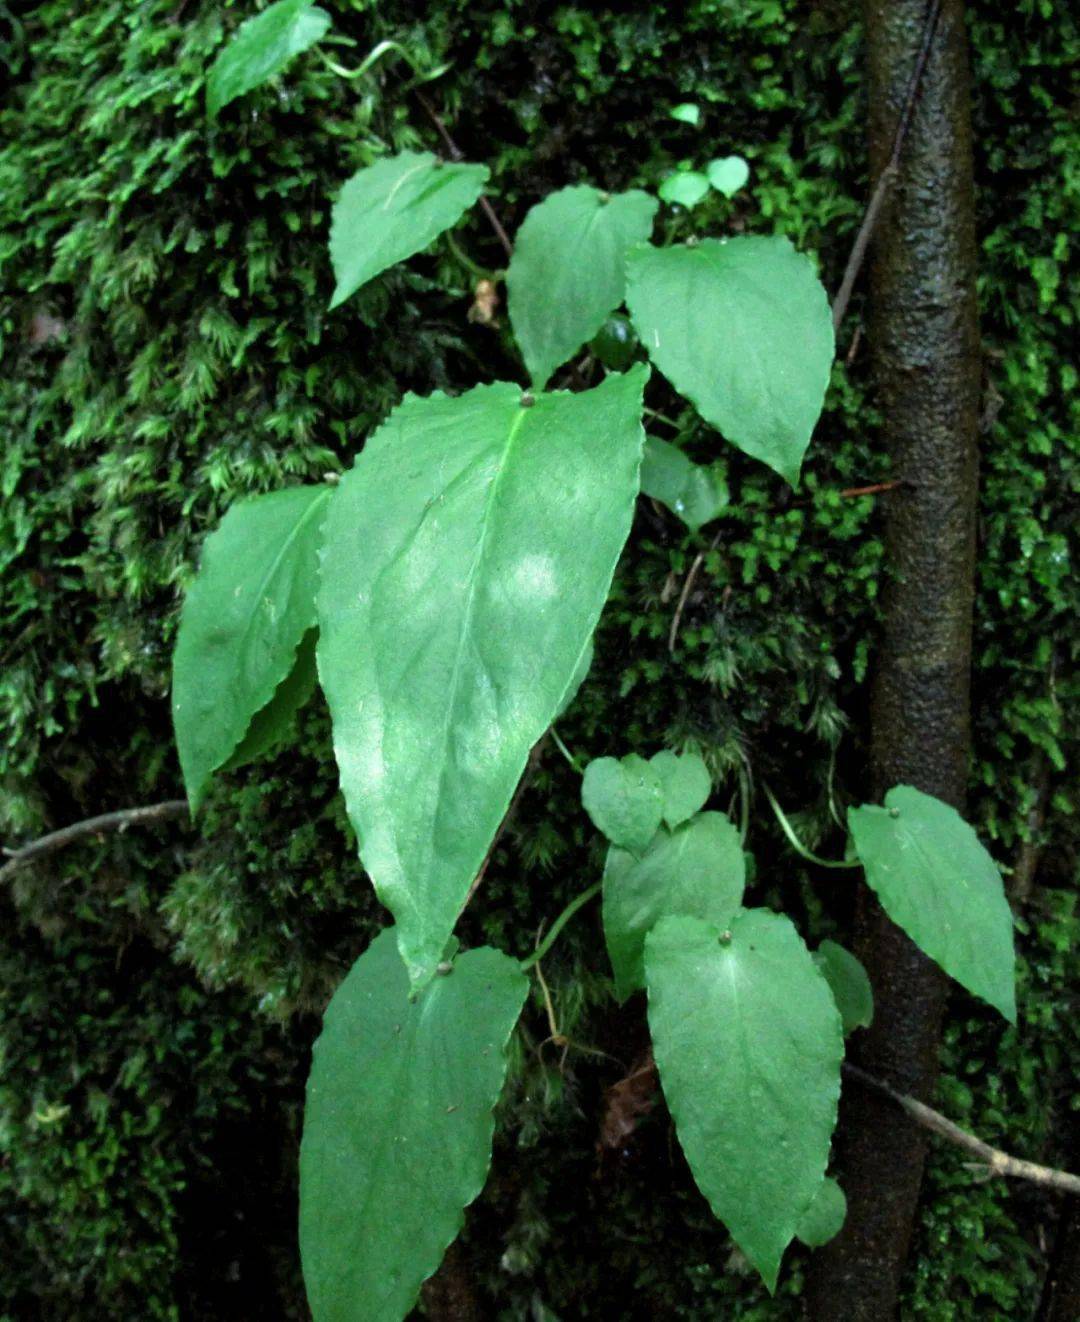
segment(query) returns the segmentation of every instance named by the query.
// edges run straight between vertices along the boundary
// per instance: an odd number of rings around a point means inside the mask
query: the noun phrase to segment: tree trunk
[[[885,439],[895,475],[911,483],[888,495],[885,534],[889,578],[884,597],[885,628],[877,663],[871,718],[871,781],[878,800],[895,783],[908,783],[962,808],[968,771],[970,662],[977,488],[976,436],[980,385],[968,64],[962,0],[944,0],[897,178],[878,224],[871,255],[870,336]],[[843,1233],[814,1257],[806,1301],[812,1318],[853,1321],[894,1317],[921,1182],[926,1136],[886,1100],[851,1083],[845,1089],[835,1151],[850,1210]],[[945,985],[943,975],[888,919],[864,887],[856,920],[855,947],[874,982],[875,1014],[872,1028],[856,1036],[851,1048],[856,1063],[906,1093],[928,1100],[935,1084]],[[925,26],[927,0],[865,0],[871,172],[877,178],[886,164]]]

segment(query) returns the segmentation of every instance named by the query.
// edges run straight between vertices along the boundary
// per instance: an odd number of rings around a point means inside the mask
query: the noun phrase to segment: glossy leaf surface
[[[709,467],[694,463],[680,448],[654,436],[647,436],[641,478],[642,494],[662,503],[695,532],[718,515],[728,503],[729,495],[726,482]]]
[[[847,1215],[847,1199],[842,1189],[835,1179],[826,1176],[811,1203],[800,1219],[796,1232],[797,1238],[810,1248],[820,1247],[832,1240],[842,1228]]]
[[[971,828],[950,805],[908,786],[896,786],[887,793],[884,808],[871,805],[848,809],[848,824],[868,881],[890,918],[955,980],[999,1010],[1009,1022],[1015,1023],[1015,964],[1012,917],[998,868]]]
[[[331,1001],[312,1057],[300,1158],[300,1244],[306,1288],[315,1322],[401,1322],[461,1227],[464,1209],[481,1191],[489,1168],[494,1108],[506,1077],[505,1049],[524,1002],[528,982],[515,961],[488,947],[456,956],[450,973],[435,978],[413,1001],[392,929],[383,932],[355,964]]]
[[[330,15],[310,0],[278,0],[261,13],[243,22],[218,56],[208,75],[206,92],[208,116],[215,118],[226,105],[276,75],[297,55],[308,49],[324,35],[331,25]]]
[[[610,841],[636,854],[643,853],[660,825],[663,813],[663,789],[659,774],[647,761],[635,753],[619,759],[607,757],[592,760],[586,767],[582,783],[582,804],[595,825]]]
[[[646,936],[661,918],[671,915],[688,915],[709,921],[719,930],[725,929],[741,905],[745,881],[745,867],[739,832],[724,814],[706,811],[672,832],[663,828],[640,859],[615,845],[609,849],[603,879],[603,918],[606,943],[615,978],[616,994],[621,1001],[644,985],[644,948]]]
[[[703,758],[693,753],[679,755],[667,749],[651,757],[650,762],[660,777],[663,795],[663,819],[669,828],[673,829],[689,819],[703,807],[711,792],[711,779]]]
[[[443,162],[431,153],[402,152],[358,171],[346,182],[331,214],[330,251],[336,286],[329,308],[337,307],[363,285],[389,267],[427,248],[441,233],[453,226],[479,197],[490,172],[485,165]]]
[[[842,946],[830,939],[821,942],[813,956],[815,964],[828,983],[842,1019],[845,1035],[860,1027],[869,1027],[873,1018],[873,995],[869,978],[862,963]]]
[[[611,312],[623,303],[625,292],[625,259],[629,248],[649,237],[657,207],[656,200],[640,190],[610,196],[584,184],[558,190],[529,211],[517,235],[507,277],[509,319],[535,387],[544,388],[552,373],[600,330]]]
[[[328,514],[319,613],[319,673],[333,718],[335,746],[347,808],[360,840],[361,856],[383,901],[394,913],[404,956],[415,980],[431,974],[536,740],[547,730],[571,686],[603,607],[616,562],[632,521],[642,442],[640,398],[648,370],[641,366],[586,393],[543,395],[524,408],[520,388],[506,383],[480,387],[458,397],[407,398],[371,439],[337,489]]]
[[[731,197],[747,183],[750,174],[749,167],[744,158],[734,155],[710,161],[706,171],[710,185],[727,197]]]
[[[811,262],[782,238],[746,237],[661,248],[641,246],[629,254],[627,300],[637,331],[652,360],[674,385],[733,445],[767,464],[794,485],[824,399],[833,353],[833,332],[829,303]]]
[[[330,491],[326,486],[301,486],[236,503],[205,542],[200,570],[184,602],[173,660],[172,713],[182,771],[192,810],[197,810],[211,774],[226,763],[244,739],[253,718],[272,701],[279,686],[293,670],[298,647],[315,622],[315,600],[321,527]]]
[[[645,960],[650,1026],[663,1089],[686,1157],[699,1188],[771,1290],[775,1287],[781,1257],[824,1178],[839,1095],[843,1039],[840,1019],[827,986],[790,921],[767,910],[742,910],[730,923],[730,939],[723,943],[718,927],[694,917],[666,917],[647,936]]]

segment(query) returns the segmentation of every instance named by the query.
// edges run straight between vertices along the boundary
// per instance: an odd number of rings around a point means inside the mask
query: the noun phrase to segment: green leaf
[[[617,996],[621,1001],[644,986],[644,949],[646,936],[661,918],[671,915],[685,915],[707,920],[719,930],[726,928],[741,904],[746,876],[739,832],[723,813],[705,812],[670,833],[662,829],[640,860],[625,850],[612,846],[608,852],[603,881],[603,919],[606,943],[615,978]]]
[[[835,1179],[826,1176],[814,1198],[799,1221],[796,1231],[797,1238],[809,1248],[821,1247],[835,1237],[843,1226],[847,1212],[847,1200],[842,1189]]]
[[[642,365],[585,393],[541,395],[528,407],[518,387],[504,383],[478,387],[456,398],[409,396],[367,443],[351,472],[341,480],[328,512],[319,607],[319,672],[332,716],[342,787],[364,861],[381,898],[395,914],[404,957],[415,981],[431,974],[536,740],[548,729],[570,687],[599,618],[632,517],[642,442],[640,410],[647,369]]]
[[[649,760],[660,777],[663,793],[663,819],[669,828],[674,829],[701,809],[711,793],[711,779],[704,761],[695,753],[680,755],[665,749]]]
[[[529,211],[517,235],[507,274],[508,310],[510,321],[535,387],[543,389],[554,370],[600,330],[611,312],[623,302],[625,293],[625,259],[629,248],[649,238],[657,208],[655,199],[641,191],[610,195],[582,184],[557,191]]]
[[[505,1080],[507,1043],[523,1005],[528,983],[515,961],[491,948],[476,949],[455,958],[450,973],[437,977],[413,1000],[392,929],[383,932],[358,960],[330,1002],[314,1052],[308,1086],[300,1164],[300,1247],[308,1298],[315,1322],[401,1322],[462,1225],[464,1208],[481,1192],[490,1162],[494,1109]]]
[[[647,436],[642,467],[641,493],[662,503],[695,532],[718,515],[727,506],[729,497],[727,485],[723,478],[711,468],[694,463],[676,446],[654,436]]]
[[[568,710],[575,700],[590,671],[594,658],[594,643],[591,636],[582,654],[579,663],[565,694],[556,711],[554,720],[558,720]]]
[[[626,371],[634,361],[640,343],[630,320],[622,314],[612,314],[605,321],[598,332],[589,342],[589,351],[604,367],[614,371]]]
[[[428,247],[440,234],[454,225],[479,196],[490,173],[485,165],[443,162],[431,153],[404,152],[360,170],[346,182],[331,214],[330,255],[337,284],[329,308],[337,307],[380,272]]]
[[[681,103],[671,108],[668,113],[670,118],[695,126],[699,125],[701,117],[700,108],[696,103]]]
[[[306,633],[314,627],[320,527],[331,488],[303,485],[234,504],[205,544],[200,570],[184,602],[173,660],[172,713],[183,777],[193,812],[198,809],[211,774],[229,760],[244,738],[253,719],[274,698],[275,692],[293,669],[297,650]]]
[[[709,179],[703,174],[696,171],[680,170],[666,177],[658,188],[659,197],[667,203],[681,205],[689,210],[697,205],[709,192]]]
[[[896,786],[887,793],[884,808],[871,805],[848,809],[848,824],[869,885],[875,891],[889,917],[957,982],[999,1010],[1010,1023],[1016,1023],[1013,922],[999,870],[971,828],[950,805],[909,786]]]
[[[873,1018],[873,997],[871,985],[864,966],[856,957],[836,942],[824,940],[813,955],[815,965],[829,984],[842,1020],[845,1036],[860,1027],[869,1027]]]
[[[775,1287],[781,1257],[824,1177],[839,1095],[843,1041],[841,1023],[828,987],[790,921],[767,910],[742,910],[731,923],[727,941],[717,927],[694,917],[665,917],[646,938],[645,961],[650,1026],[663,1089],[693,1176],[712,1208],[771,1289]]]
[[[278,0],[264,11],[242,23],[218,56],[208,75],[206,90],[207,113],[213,120],[227,104],[262,84],[282,70],[295,56],[306,50],[323,37],[331,24],[330,14],[314,5],[313,0]]]
[[[747,237],[662,248],[641,245],[629,254],[627,301],[642,343],[659,369],[733,445],[767,464],[795,485],[804,454],[824,400],[833,352],[833,330],[828,300],[810,262],[782,238]]]
[[[232,771],[248,764],[270,752],[286,738],[292,727],[298,712],[311,698],[317,685],[317,674],[315,657],[317,632],[311,629],[299,644],[293,668],[281,683],[268,703],[254,715],[243,739],[222,769]]]
[[[638,755],[631,754],[619,759],[604,757],[590,761],[584,772],[581,795],[583,806],[596,827],[613,843],[638,855],[644,851],[660,826],[663,813],[663,793],[661,780],[655,768]]]
[[[747,162],[741,156],[734,155],[711,161],[706,169],[707,177],[712,188],[729,198],[745,186],[749,178],[750,172]]]

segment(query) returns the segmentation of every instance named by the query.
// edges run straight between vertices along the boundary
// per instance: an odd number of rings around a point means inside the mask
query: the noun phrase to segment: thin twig
[[[34,860],[62,849],[83,838],[114,830],[123,831],[134,825],[142,826],[184,817],[189,813],[188,801],[180,799],[107,813],[75,823],[14,849],[4,849],[9,858],[0,870],[1,882]]]
[[[465,156],[449,132],[444,121],[427,97],[419,91],[414,91],[417,99],[428,116],[443,142],[450,158],[455,163],[464,160]],[[479,199],[479,204],[504,251],[508,262],[513,256],[513,247],[507,233],[488,199],[482,194]]]
[[[1015,1177],[1075,1194],[1080,1194],[1080,1176],[1015,1157],[993,1147],[961,1128],[938,1112],[913,1098],[894,1089],[890,1085],[846,1061],[843,1066],[844,1073],[864,1086],[888,1098],[903,1109],[916,1123],[975,1156],[990,1175]]]
[[[861,487],[848,488],[839,492],[840,498],[853,498],[881,493],[896,489],[907,484],[906,479],[895,479]]]
[[[921,44],[893,140],[890,157],[876,183],[848,259],[841,285],[832,305],[834,331],[838,330],[845,316],[853,289],[866,257],[872,236],[889,189],[898,172],[903,147],[913,116],[923,76],[929,57],[941,7],[941,0],[930,0],[924,26]]]
[[[672,621],[668,640],[669,654],[674,655],[675,647],[682,616],[694,582],[707,554],[716,549],[723,529],[721,528],[714,536],[708,547],[697,553],[685,580]]]

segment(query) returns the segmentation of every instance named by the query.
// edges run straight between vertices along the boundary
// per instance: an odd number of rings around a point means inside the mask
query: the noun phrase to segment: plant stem
[[[768,801],[774,812],[785,835],[797,853],[808,861],[818,866],[834,869],[846,869],[857,868],[862,865],[856,860],[832,860],[826,859],[810,851],[799,839],[782,809],[767,785],[763,781],[762,788]]]
[[[569,749],[558,734],[554,726],[552,726],[549,732],[553,741],[558,749],[573,769],[579,774],[583,774],[583,769],[579,761]]]
[[[521,962],[520,966],[523,971],[528,971],[532,966],[545,957],[565,926],[583,906],[595,897],[601,890],[602,882],[596,882],[570,902],[554,922],[546,937],[531,956]]]

